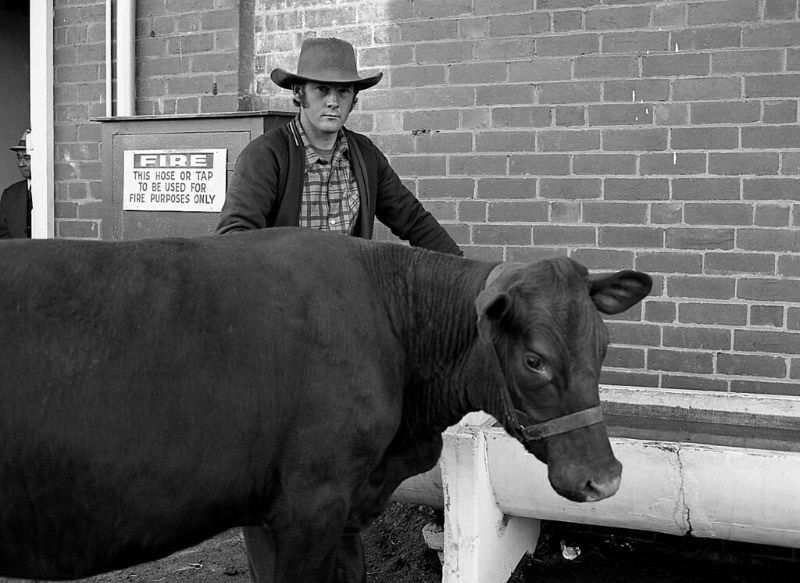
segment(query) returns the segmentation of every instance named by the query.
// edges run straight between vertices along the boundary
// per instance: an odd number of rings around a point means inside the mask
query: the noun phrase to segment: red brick
[[[662,338],[664,347],[685,348],[700,350],[729,350],[731,347],[732,333],[729,329],[725,329],[706,327],[679,327],[665,326],[662,330]]]
[[[475,90],[475,104],[479,106],[484,105],[493,106],[509,104],[517,104],[528,105],[533,103],[534,88],[528,84],[502,84],[491,86],[478,86]]]
[[[455,20],[446,20],[436,19],[434,20],[418,20],[406,22],[400,22],[398,26],[400,34],[400,40],[404,42],[435,41],[458,38],[458,22]]]
[[[550,199],[568,199],[566,200],[600,198],[602,188],[600,179],[588,178],[542,178],[540,186],[540,197]]]
[[[714,24],[736,22],[753,22],[758,20],[759,12],[759,4],[757,0],[724,0],[722,1],[710,1],[693,3],[689,3],[688,24],[693,25]]]
[[[565,58],[537,58],[531,61],[515,62],[509,63],[509,81],[513,83],[516,82],[530,82],[537,83],[549,81],[554,81],[567,80],[571,78],[571,59]]]
[[[474,8],[475,14],[503,14],[529,11],[533,9],[533,0],[474,0]]]
[[[668,100],[670,88],[669,80],[665,79],[626,79],[622,80],[605,81],[603,85],[604,101],[641,102],[664,101]]]
[[[598,202],[590,201],[583,203],[583,220],[587,223],[610,224],[630,224],[641,225],[647,223],[647,208],[646,204],[628,203]]]
[[[491,39],[479,40],[475,43],[473,58],[478,61],[517,60],[515,59],[531,58],[534,53],[534,39],[530,38],[489,38]]]
[[[638,62],[635,56],[584,56],[575,58],[575,78],[638,77]]]
[[[793,254],[791,255],[783,255],[778,257],[778,266],[777,275],[781,276],[796,277],[800,277],[800,256]]]
[[[537,139],[539,146],[539,150],[546,152],[568,152],[598,150],[600,149],[600,132],[595,130],[559,130],[555,131],[543,131],[539,133]]]
[[[480,133],[475,136],[475,152],[501,152],[524,151],[531,151],[535,150],[535,134],[532,132],[521,132],[508,131],[504,132],[484,132]]]
[[[736,330],[734,334],[734,350],[748,352],[757,352],[777,354],[800,354],[800,333],[795,333],[772,331],[748,330]]]
[[[488,203],[481,201],[466,200],[458,202],[458,219],[463,222],[470,222],[485,223],[487,220],[487,215]]]
[[[550,103],[558,104],[565,103],[597,102],[601,101],[602,91],[602,84],[598,81],[550,83],[544,83],[537,86],[538,101],[543,104]]]
[[[517,222],[536,223],[547,222],[548,218],[548,207],[546,202],[542,201],[538,201],[524,202],[516,201],[511,203],[507,202],[493,202],[489,204],[488,213],[488,222],[501,222],[512,223]]]
[[[537,178],[479,178],[477,188],[477,196],[482,199],[531,199],[536,198]]]
[[[735,354],[723,353],[718,355],[717,360],[717,372],[721,374],[743,376],[752,376],[772,378],[785,378],[787,372],[786,359],[784,358],[761,355]]]
[[[421,134],[416,137],[416,151],[420,153],[467,153],[472,151],[472,135],[465,132],[434,132],[430,133]]]
[[[768,301],[800,303],[800,288],[795,281],[783,279],[765,278],[749,278],[741,280],[739,284],[738,297],[749,300]]]
[[[628,6],[626,7],[604,8],[593,8],[586,11],[585,17],[587,30],[631,29],[632,28],[648,28],[651,18],[651,10],[649,6]]]
[[[555,109],[555,120],[556,126],[562,127],[575,126],[585,126],[585,108],[582,106],[557,106]]]
[[[635,155],[621,154],[577,154],[574,159],[573,166],[573,173],[577,175],[595,174],[608,175],[632,175],[636,174],[636,166],[637,164]]]
[[[776,74],[774,75],[755,75],[745,77],[745,88],[744,95],[749,98],[758,97],[800,97],[800,74]],[[800,28],[798,28],[798,34],[800,34]]]
[[[800,148],[800,126],[794,124],[792,125],[787,125],[764,127],[750,127],[742,129],[742,146],[745,148],[764,149],[769,148]],[[800,82],[800,75],[797,80]]]
[[[607,200],[662,200],[669,197],[669,183],[667,179],[649,178],[608,178],[604,180],[604,198]]]
[[[800,175],[800,152],[786,152],[781,154],[781,160],[782,174],[787,175]]]
[[[472,60],[474,47],[474,43],[470,41],[449,41],[445,42],[425,43],[418,43],[415,48],[416,61],[421,64],[448,64],[454,62],[464,62]]]
[[[741,38],[742,30],[740,26],[714,26],[713,27],[685,28],[672,32],[670,40],[670,47],[676,51],[721,49],[726,48],[736,48],[741,47]]]
[[[705,376],[687,376],[679,375],[665,374],[661,376],[661,387],[673,389],[692,390],[700,390],[726,392],[728,391],[728,382],[724,380],[718,380]]]
[[[707,128],[675,128],[671,130],[670,147],[675,150],[704,150],[737,149],[739,146],[739,130],[735,127],[711,127]]]
[[[739,253],[714,253],[710,252],[705,255],[705,268],[708,273],[737,273],[760,274],[773,274],[775,270],[775,256],[771,254]]]
[[[800,179],[788,178],[763,178],[759,179],[744,179],[743,197],[747,200],[774,200],[779,201],[796,200],[800,200]]]
[[[747,306],[739,304],[703,302],[701,303],[683,303],[679,305],[678,312],[678,322],[683,323],[705,325],[742,326],[747,325]]]
[[[728,51],[712,54],[712,65],[711,69],[713,73],[752,72],[758,73],[777,72],[783,70],[783,51],[775,50],[744,50],[740,51]]]
[[[582,206],[580,201],[563,201],[555,200],[550,203],[550,222],[555,224],[560,223],[569,223],[576,224],[581,222],[582,214],[581,210]]]
[[[764,103],[764,112],[763,121],[766,123],[780,124],[795,123],[798,118],[798,102],[795,100],[780,100],[778,101],[768,101]]]
[[[542,260],[560,256],[566,256],[566,250],[562,247],[549,247],[539,246],[535,247],[529,246],[518,247],[510,246],[506,248],[506,261],[529,263],[537,262]]]
[[[613,105],[591,105],[587,107],[588,117],[588,122],[590,126],[621,125],[652,125],[653,117],[653,109],[652,105],[646,104],[618,104]]]
[[[531,245],[531,232],[532,230],[530,226],[503,225],[476,225],[473,229],[473,240],[476,244],[493,245]]]
[[[672,203],[657,203],[651,205],[650,220],[651,224],[655,225],[678,224],[683,223],[683,206],[679,203],[676,202]]]
[[[679,54],[655,55],[650,55],[642,57],[642,76],[687,76],[692,75],[696,76],[707,75],[710,70],[710,55],[706,54]]]
[[[663,150],[667,148],[668,136],[668,129],[656,128],[658,129],[630,129],[616,130],[610,129],[602,131],[603,139],[603,149],[607,151],[652,151]]]
[[[626,347],[620,347],[611,345],[603,362],[603,367],[636,368],[642,369],[645,364],[645,351],[641,349]]]
[[[797,0],[765,0],[764,17],[767,19],[782,20],[780,19],[791,20],[797,17]]]
[[[446,74],[446,70],[444,66],[411,66],[407,67],[396,67],[391,70],[391,87],[412,87],[436,85],[444,85]]]
[[[472,156],[451,156],[449,159],[449,174],[454,175],[492,175],[505,174],[506,166],[506,156],[488,156],[474,155]]]
[[[689,117],[689,108],[688,104],[682,103],[671,103],[667,104],[656,104],[654,118],[656,125],[682,125],[688,123]]]
[[[522,35],[527,36],[542,33],[550,32],[550,19],[549,14],[540,12],[527,14],[505,14],[494,16],[489,19],[489,35],[493,37],[518,36]]]
[[[527,107],[498,107],[492,109],[492,127],[498,128],[511,127],[547,127],[551,125],[552,119],[552,108],[539,106],[529,106]]]
[[[651,370],[691,373],[709,373],[713,372],[713,356],[709,353],[700,353],[688,351],[666,350],[649,349],[647,355],[647,368]]]
[[[695,253],[685,253],[669,251],[663,252],[641,252],[637,254],[636,264],[636,268],[645,272],[662,273],[701,274],[703,262],[702,255]]]
[[[755,218],[754,222],[755,226],[772,227],[778,228],[782,227],[786,227],[790,226],[791,210],[789,206],[778,204],[760,204],[755,206]]]
[[[608,320],[607,325],[612,343],[616,345],[651,346],[660,346],[661,342],[661,327],[656,325]]]
[[[750,308],[750,326],[769,326],[779,328],[784,325],[784,307],[771,305],[752,305]]]
[[[668,296],[673,297],[700,298],[715,299],[733,299],[735,295],[736,279],[730,278],[704,276],[700,277],[696,276],[673,276],[668,279],[667,286]]]
[[[519,174],[528,175],[565,175],[570,173],[570,159],[568,155],[556,154],[516,154],[510,156],[509,169],[509,174],[515,175]]]
[[[703,102],[691,104],[691,122],[694,124],[718,124],[725,123],[740,124],[758,122],[761,117],[761,102],[752,100],[750,101],[720,102]]]
[[[688,203],[685,207],[685,220],[688,225],[717,225],[721,226],[730,225],[745,225],[749,226],[753,224],[753,209],[752,205],[743,203]]]
[[[603,33],[602,40],[603,53],[608,54],[620,53],[621,54],[646,54],[649,52],[657,52],[669,50],[669,33],[662,31],[636,31],[632,32],[612,33]]]
[[[640,158],[640,174],[647,176],[660,174],[667,175],[679,175],[702,174],[706,173],[707,167],[707,154],[703,153],[698,153],[674,152],[672,153],[663,153],[643,154]]]
[[[645,320],[651,322],[670,323],[675,322],[677,310],[676,304],[672,302],[660,301],[647,301],[645,304]]]
[[[733,249],[735,238],[735,229],[671,228],[666,230],[666,247],[677,249]]]
[[[447,198],[451,197],[460,198],[470,198],[474,192],[475,184],[474,180],[467,178],[432,178],[419,180],[418,185],[420,198]]]
[[[604,226],[599,228],[599,246],[604,247],[641,248],[658,248],[663,247],[664,241],[664,234],[663,229],[648,227],[624,227]]]
[[[709,78],[691,79],[677,79],[673,81],[673,99],[676,101],[688,101],[738,99],[742,96],[740,79],[736,77],[707,77]],[[747,97],[753,96],[746,92]]]
[[[779,166],[779,157],[778,153],[709,153],[709,173],[720,175],[762,175],[777,174]]]
[[[659,376],[661,375],[648,373],[627,371],[607,370],[604,368],[601,372],[600,383],[604,385],[615,386],[659,387]]]
[[[577,10],[573,10],[569,11],[553,12],[552,28],[554,32],[569,32],[579,30],[582,28],[582,12]]]
[[[717,200],[739,200],[741,191],[741,183],[739,179],[735,178],[676,178],[672,180],[672,198],[675,200],[702,200],[706,201]]]
[[[596,244],[596,233],[594,227],[585,226],[549,225],[537,225],[533,227],[533,245],[549,245],[553,246],[570,245],[590,246]]]
[[[797,45],[797,39],[800,38],[800,22],[786,23],[748,27],[744,28],[742,36],[742,45],[746,47],[769,47],[773,48],[782,46],[793,47]]]
[[[535,45],[535,56],[554,56],[575,55],[592,54],[600,52],[600,36],[597,34],[562,34],[555,36],[541,36],[537,37]]]
[[[472,10],[472,0],[416,0],[412,4],[412,15],[416,17],[423,18],[450,17],[462,14],[469,14]]]
[[[793,252],[797,252],[800,247],[800,233],[795,229],[740,229],[737,238],[738,247],[745,250],[756,251]]]
[[[392,160],[392,166],[397,174],[402,177],[419,176],[442,176],[445,172],[445,156],[428,156],[408,156],[394,157]]]
[[[455,84],[471,84],[498,83],[506,81],[506,72],[504,67],[499,66],[495,63],[469,63],[459,64],[455,63],[449,66],[449,82]]]
[[[622,269],[634,269],[634,252],[629,250],[595,249],[597,248],[582,248],[574,251],[571,256],[575,259],[583,264],[591,271],[614,271]]]

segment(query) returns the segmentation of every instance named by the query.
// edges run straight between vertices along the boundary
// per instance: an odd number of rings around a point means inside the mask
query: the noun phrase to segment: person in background
[[[18,143],[10,148],[17,155],[17,164],[23,179],[11,185],[3,191],[0,201],[0,239],[17,238],[31,238],[31,221],[32,201],[30,189],[31,173],[30,156],[27,152],[27,140],[31,130],[25,130]]]
[[[301,48],[296,74],[278,68],[272,71],[271,78],[278,86],[292,91],[294,103],[299,107],[298,115],[284,126],[271,130],[251,141],[237,158],[217,227],[218,234],[278,226],[297,226],[332,231],[371,239],[376,217],[397,236],[413,245],[441,252],[462,255],[461,250],[446,231],[403,184],[383,154],[369,138],[344,127],[361,91],[372,87],[382,79],[382,73],[363,78],[358,74],[354,48],[349,42],[335,38],[312,38],[305,40]]]
[[[296,226],[331,231],[364,238],[372,238],[375,217],[390,228],[394,234],[411,245],[462,256],[461,250],[447,232],[404,185],[383,154],[369,138],[344,127],[361,91],[373,87],[382,79],[382,73],[367,77],[359,76],[353,45],[336,38],[313,38],[304,40],[299,56],[296,74],[277,68],[271,72],[271,79],[280,87],[292,91],[294,104],[299,108],[298,115],[284,126],[269,131],[250,142],[237,158],[217,227],[218,234],[280,226]],[[272,581],[272,539],[268,527],[243,527],[252,577],[256,583]],[[363,565],[363,552],[358,533],[344,534],[340,552]]]

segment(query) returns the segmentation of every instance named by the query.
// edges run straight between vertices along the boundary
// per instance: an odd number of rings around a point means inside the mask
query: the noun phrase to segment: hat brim
[[[373,76],[361,78],[357,77],[353,79],[324,79],[303,77],[276,67],[271,73],[270,76],[274,83],[283,88],[291,90],[293,85],[299,83],[313,82],[337,84],[352,84],[356,90],[362,90],[370,88],[377,84],[383,78],[383,72],[379,73]]]
[[[24,146],[22,146],[16,145],[18,146],[13,146],[9,148],[9,150],[14,151],[25,151],[28,149]]]

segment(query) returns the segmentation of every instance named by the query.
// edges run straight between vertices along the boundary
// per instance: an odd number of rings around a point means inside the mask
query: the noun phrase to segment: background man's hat
[[[330,83],[352,84],[356,90],[362,90],[373,86],[381,80],[383,73],[367,77],[360,77],[357,70],[355,51],[351,44],[343,40],[335,38],[309,38],[304,41],[300,52],[296,74],[277,68],[272,71],[271,78],[276,84],[285,89],[292,89],[292,84],[312,81]]]
[[[27,151],[27,139],[30,133],[30,129],[26,129],[21,136],[17,144],[9,148],[10,150],[15,151]]]

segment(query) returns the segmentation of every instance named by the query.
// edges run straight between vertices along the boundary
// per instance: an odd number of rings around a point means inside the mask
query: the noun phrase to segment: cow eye
[[[527,354],[525,357],[525,364],[527,368],[534,372],[540,373],[543,372],[544,367],[544,363],[542,359],[538,355],[532,354]]]

